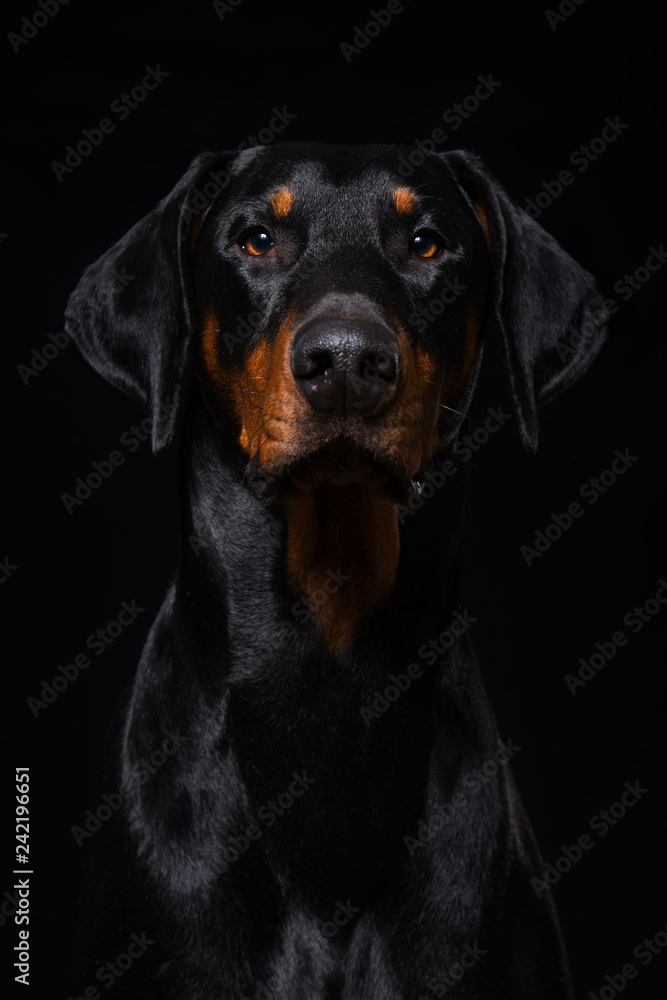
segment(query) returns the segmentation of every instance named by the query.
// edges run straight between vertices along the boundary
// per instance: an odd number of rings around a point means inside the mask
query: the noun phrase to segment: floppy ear
[[[476,157],[462,150],[441,154],[459,186],[468,197],[484,228],[491,256],[493,276],[492,307],[500,332],[504,359],[510,382],[523,443],[534,454],[538,441],[537,408],[573,382],[587,369],[605,340],[607,314],[593,277],[575,262],[546,231],[510,200],[503,189]]]
[[[107,380],[137,400],[151,414],[153,451],[158,452],[170,442],[175,428],[177,410],[193,326],[189,265],[196,235],[204,213],[231,179],[226,167],[235,153],[223,153],[199,155],[169,195],[85,272],[67,304],[65,327],[92,366]]]

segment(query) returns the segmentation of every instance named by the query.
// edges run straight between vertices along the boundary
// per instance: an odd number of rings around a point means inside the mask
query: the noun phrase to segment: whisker
[[[445,409],[455,413],[461,416],[466,416],[465,412],[459,411],[445,404],[438,403],[437,406]]]

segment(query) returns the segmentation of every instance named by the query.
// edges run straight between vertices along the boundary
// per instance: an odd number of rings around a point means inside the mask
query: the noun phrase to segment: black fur
[[[135,680],[111,730],[101,791],[123,790],[123,805],[96,835],[83,913],[73,997],[102,982],[98,970],[125,952],[133,962],[114,982],[114,996],[167,1000],[413,1000],[428,997],[564,1000],[572,995],[557,922],[548,893],[538,899],[529,879],[542,876],[542,862],[505,763],[490,780],[475,783],[472,774],[499,754],[498,736],[466,632],[431,666],[418,651],[451,624],[456,608],[466,477],[458,474],[402,523],[397,577],[389,595],[366,619],[346,655],[330,653],[287,578],[285,513],[279,497],[292,469],[270,470],[272,503],[261,497],[262,469],[250,469],[231,415],[216,399],[199,356],[180,443],[182,539],[178,573],[147,641]],[[412,350],[420,345],[449,371],[463,352],[464,305],[497,322],[522,438],[529,451],[537,447],[536,408],[581,375],[604,341],[604,314],[592,278],[510,200],[477,159],[462,152],[432,155],[406,180],[398,169],[403,148],[289,145],[199,157],[171,194],[86,272],[67,306],[67,328],[97,371],[136,398],[152,414],[155,451],[172,440],[190,346],[198,337],[207,303],[218,302],[233,333],[239,316],[255,315],[246,335],[232,337],[220,361],[236,367],[265,338],[272,338],[292,307],[309,317],[329,295],[329,313],[364,300],[388,324],[389,303],[401,319]],[[418,192],[425,206],[419,226],[441,234],[447,253],[440,261],[412,265],[401,249],[404,231],[385,206],[392,188],[403,183]],[[234,240],[250,219],[265,227],[265,194],[283,183],[296,192],[294,210],[282,228],[277,262],[244,258]],[[464,425],[482,346],[454,408],[440,428],[439,463]],[[369,719],[360,711],[415,662],[423,671],[388,709]],[[439,295],[446,279],[468,290],[418,331],[408,318]],[[139,765],[167,740],[179,745],[150,777]],[[478,209],[481,204],[488,223],[489,253]],[[396,473],[395,496],[407,497]]]

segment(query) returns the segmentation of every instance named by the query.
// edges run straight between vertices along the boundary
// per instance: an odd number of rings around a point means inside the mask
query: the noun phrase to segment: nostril
[[[304,378],[309,379],[322,377],[330,370],[334,368],[335,363],[331,353],[327,351],[313,351],[311,352],[303,351],[297,353],[293,360],[293,374],[298,378]]]
[[[397,368],[395,359],[385,352],[364,356],[361,373],[362,377],[366,379],[380,378],[388,382],[395,382],[397,375]]]

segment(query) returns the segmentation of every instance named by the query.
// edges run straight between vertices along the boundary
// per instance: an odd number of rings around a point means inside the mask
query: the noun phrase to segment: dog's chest
[[[422,711],[426,690],[403,693],[403,704],[388,718],[380,718],[369,727],[360,710],[368,698],[362,684],[350,682],[345,690],[337,673],[314,682],[283,684],[270,697],[249,687],[237,688],[230,699],[230,735],[234,752],[251,801],[254,820],[265,844],[271,846],[288,876],[328,896],[354,892],[360,899],[377,893],[405,858],[404,836],[415,825],[423,811],[430,729]]]

